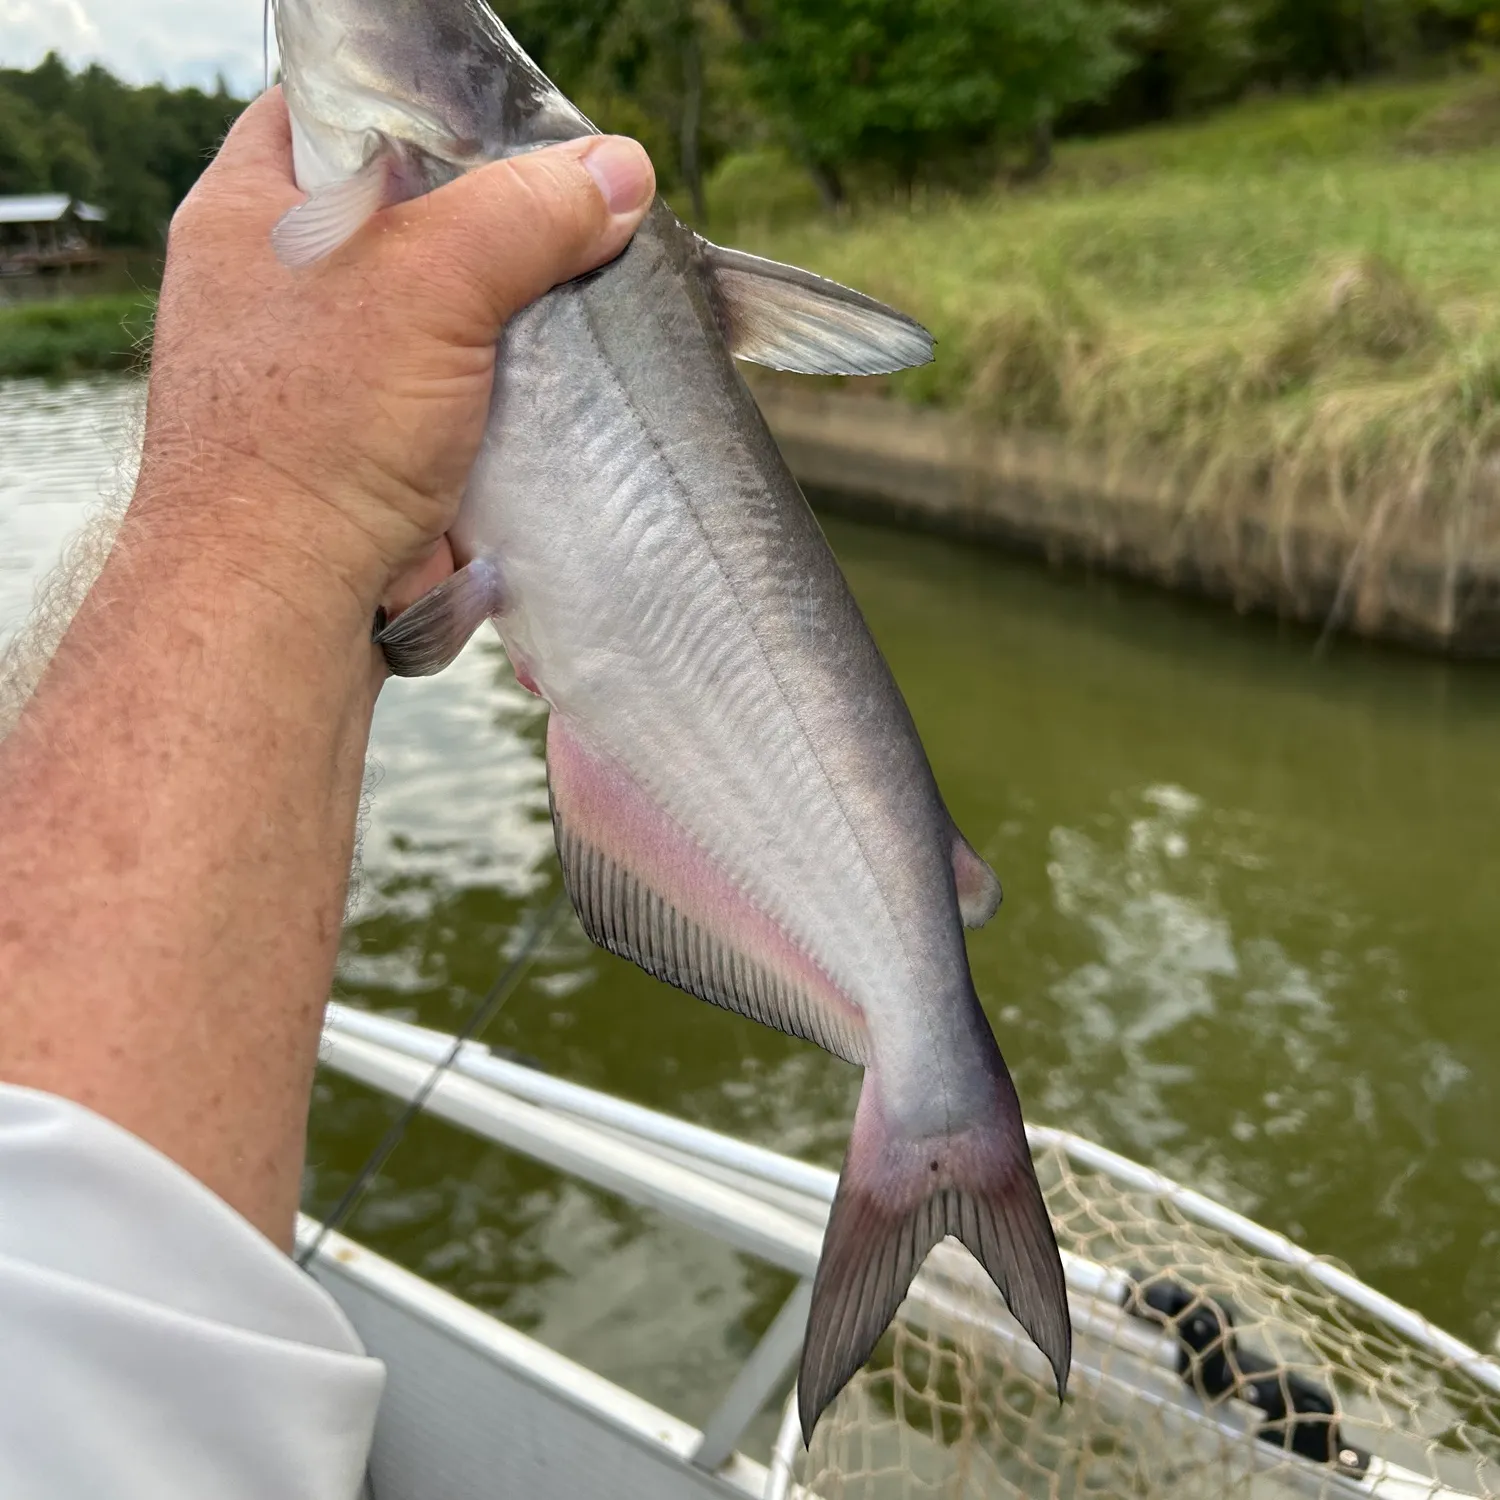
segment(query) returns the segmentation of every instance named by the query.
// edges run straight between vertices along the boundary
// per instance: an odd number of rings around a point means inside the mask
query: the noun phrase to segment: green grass
[[[101,371],[130,369],[146,356],[154,308],[154,298],[139,293],[0,305],[0,378],[29,376],[60,377]]]
[[[962,410],[988,426],[1051,433],[1101,455],[1103,473],[1128,460],[1198,504],[1357,533],[1386,547],[1500,545],[1500,381],[1500,77],[1470,76],[1250,103],[1200,122],[1063,145],[1049,177],[1025,186],[996,183],[964,196],[932,191],[911,202],[865,197],[838,221],[821,214],[809,182],[771,151],[731,158],[709,182],[710,231],[723,240],[819,270],[886,298],[925,320],[940,340],[936,364],[870,385],[911,402]],[[149,332],[150,299],[136,295],[0,309],[0,375],[68,373],[130,366]]]
[[[715,233],[761,253],[803,264],[888,299],[927,322],[939,339],[938,362],[883,383],[908,401],[963,409],[988,424],[1058,433],[1108,453],[1165,462],[1210,504],[1240,498],[1360,527],[1393,511],[1449,521],[1493,494],[1500,450],[1500,82],[1474,78],[1349,91],[1306,100],[1254,102],[1206,122],[1063,146],[1053,176],[1034,187],[998,186],[978,197],[929,196],[910,206],[861,202],[841,221],[784,208],[764,180],[748,200],[772,211],[736,215],[714,182]]]

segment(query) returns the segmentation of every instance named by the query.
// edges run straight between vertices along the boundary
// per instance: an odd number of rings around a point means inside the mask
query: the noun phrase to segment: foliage
[[[1473,63],[1484,45],[1500,44],[1500,0],[489,0],[527,48],[600,126],[637,135],[650,147],[666,190],[698,219],[723,216],[730,193],[749,192],[751,218],[782,219],[808,192],[778,177],[781,157],[791,155],[829,205],[884,185],[981,187],[993,181],[1006,149],[1030,149],[1033,174],[1051,163],[1052,136],[1113,133],[1142,122],[1183,118],[1262,89],[1285,90],[1413,67],[1443,55]],[[0,193],[56,190],[102,204],[109,212],[106,236],[117,244],[153,246],[241,105],[227,92],[128,86],[97,65],[75,72],[53,55],[29,72],[0,68]],[[1433,126],[1440,143],[1456,132],[1483,137],[1493,106],[1477,98]]]
[[[1102,133],[1197,114],[1257,89],[1296,89],[1427,65],[1433,58],[1467,56],[1475,43],[1500,42],[1500,4],[1493,0],[491,0],[535,57],[603,126],[638,133],[652,150],[669,190],[685,186],[700,217],[707,206],[702,185],[730,155],[746,151],[763,161],[779,147],[799,159],[830,205],[874,182],[988,181],[995,173],[998,146],[1030,142],[1036,171],[1048,165],[1052,134]]]
[[[1252,77],[1262,55],[1256,39],[1263,4],[1257,0],[1140,0],[1132,5],[1131,21],[1120,37],[1129,63],[1110,93],[1093,108],[1074,113],[1072,123],[1093,131],[1175,118],[1239,95]]]
[[[113,244],[160,245],[166,223],[242,106],[222,85],[212,96],[194,88],[172,91],[158,84],[134,89],[97,65],[75,74],[54,54],[30,71],[0,70],[0,193],[58,190],[102,205],[109,213],[105,234]]]
[[[1500,42],[1500,5],[1493,0],[1129,0],[1133,17],[1121,40],[1131,62],[1120,80],[1098,104],[1075,112],[1064,122],[1069,129],[1093,134],[1143,123],[1176,119],[1242,98],[1250,90],[1302,90],[1392,73],[1440,70],[1445,60],[1475,61],[1475,47]]]
[[[492,0],[510,29],[544,69],[601,128],[634,135],[649,147],[666,189],[684,188],[698,218],[704,216],[704,176],[734,148],[744,148],[765,132],[746,91],[737,53],[738,39],[726,11],[709,0]]]
[[[99,161],[79,123],[61,112],[45,113],[24,96],[0,86],[0,193],[7,194],[46,190],[65,192],[85,199],[98,192],[100,172]]]
[[[101,371],[126,370],[144,360],[152,325],[153,303],[138,294],[26,303],[11,307],[0,306],[0,378],[34,376],[61,377]]]
[[[1257,102],[1201,124],[1159,127],[1093,142],[1062,142],[1050,184],[929,200],[920,214],[868,204],[852,221],[748,229],[746,248],[808,266],[886,299],[923,320],[938,336],[938,361],[882,383],[909,401],[967,410],[990,426],[1051,431],[1134,472],[1171,471],[1211,503],[1235,494],[1274,494],[1302,508],[1336,504],[1358,519],[1395,505],[1468,506],[1500,462],[1500,291],[1492,250],[1500,234],[1500,153],[1463,149],[1415,156],[1406,143],[1414,122],[1446,107],[1472,85],[1432,82]]]
[[[745,40],[752,87],[765,106],[781,121],[792,148],[814,168],[835,198],[847,168],[874,163],[910,184],[924,162],[1003,140],[1048,131],[1060,112],[1101,95],[1127,65],[1117,42],[1128,12],[1108,0],[782,0],[729,0]]]
[[[783,148],[768,147],[738,152],[725,158],[712,172],[704,185],[707,220],[716,234],[735,233],[742,225],[759,228],[788,226],[815,216],[821,206],[813,180]]]

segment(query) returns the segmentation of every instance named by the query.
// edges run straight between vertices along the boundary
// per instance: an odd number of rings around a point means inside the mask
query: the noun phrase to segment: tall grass
[[[0,305],[0,378],[31,376],[58,377],[101,371],[130,369],[147,356],[155,299],[139,293]]]
[[[987,427],[1049,433],[1101,455],[1101,473],[1144,472],[1179,504],[1284,531],[1291,524],[1355,542],[1362,567],[1416,552],[1450,566],[1490,551],[1500,567],[1500,79],[1472,77],[1254,102],[1204,121],[1061,146],[1054,172],[1038,183],[973,185],[966,196],[934,191],[897,202],[867,196],[837,221],[822,214],[810,185],[787,159],[768,150],[730,159],[707,185],[713,235],[812,268],[884,297],[925,320],[940,340],[937,363],[869,386],[912,402],[964,411]],[[137,359],[151,321],[148,299],[127,296],[0,309],[0,376],[126,367]]]

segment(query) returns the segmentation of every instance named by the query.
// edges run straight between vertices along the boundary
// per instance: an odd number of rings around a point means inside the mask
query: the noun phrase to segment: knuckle
[[[180,250],[194,241],[198,234],[203,217],[202,192],[195,187],[182,201],[172,215],[168,225],[167,239],[168,251]]]
[[[570,249],[580,249],[596,237],[608,215],[598,188],[580,160],[551,153],[539,153],[529,158],[518,158],[515,164],[519,170],[524,168],[525,192],[535,215],[534,221],[559,244]]]

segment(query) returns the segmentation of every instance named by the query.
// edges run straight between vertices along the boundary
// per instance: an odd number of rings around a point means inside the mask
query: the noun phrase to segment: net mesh
[[[1073,1293],[1077,1344],[1069,1399],[1059,1408],[1044,1364],[1014,1338],[1015,1327],[961,1250],[940,1246],[871,1363],[846,1389],[792,1465],[794,1480],[821,1500],[905,1500],[918,1497],[1251,1497],[1370,1494],[1389,1500],[1457,1495],[1500,1497],[1500,1397],[1453,1358],[1395,1331],[1301,1270],[1259,1253],[1233,1235],[1202,1225],[1170,1199],[1073,1160],[1059,1143],[1037,1152],[1037,1166],[1062,1247],[1115,1273],[1094,1297]]]

